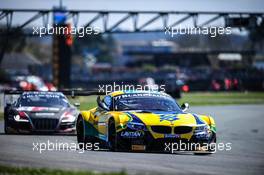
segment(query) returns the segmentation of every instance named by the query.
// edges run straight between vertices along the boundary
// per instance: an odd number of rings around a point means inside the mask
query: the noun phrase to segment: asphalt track
[[[229,151],[219,151],[212,155],[174,154],[152,153],[133,153],[100,151],[86,151],[83,153],[78,153],[78,150],[74,151],[67,150],[55,151],[45,151],[41,153],[33,149],[33,143],[40,142],[47,143],[47,139],[54,142],[62,142],[67,143],[76,142],[76,137],[72,136],[22,135],[7,135],[3,134],[3,122],[0,122],[1,133],[0,138],[0,164],[17,166],[36,167],[46,167],[59,169],[80,170],[88,170],[100,172],[119,171],[124,170],[130,174],[187,174],[263,174],[264,170],[264,105],[242,105],[240,106],[215,106],[191,107],[190,111],[198,113],[207,114],[214,116],[217,126],[218,142],[228,143],[232,142],[232,149]]]

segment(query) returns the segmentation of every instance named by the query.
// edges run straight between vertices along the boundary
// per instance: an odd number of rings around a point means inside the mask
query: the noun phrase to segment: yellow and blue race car
[[[162,151],[166,151],[177,150],[182,151],[181,147],[186,151],[200,151],[202,150],[209,153],[214,151],[214,147],[209,146],[216,143],[216,129],[214,119],[209,116],[185,113],[189,106],[186,102],[180,107],[176,101],[170,96],[164,92],[136,91],[116,91],[106,95],[102,100],[98,95],[97,100],[98,106],[89,110],[81,112],[77,120],[77,139],[80,147],[83,148],[85,144],[99,142],[101,146],[106,146],[113,151],[121,150],[130,151],[151,151],[155,150]],[[184,148],[178,144],[185,144]]]

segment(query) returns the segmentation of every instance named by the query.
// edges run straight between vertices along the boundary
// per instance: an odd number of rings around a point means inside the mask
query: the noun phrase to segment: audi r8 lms
[[[76,128],[76,120],[79,113],[78,109],[70,103],[64,94],[59,92],[23,92],[15,102],[7,104],[4,110],[5,129],[5,133],[19,133],[42,132],[75,132]]]
[[[99,95],[97,101],[98,106],[92,109],[86,111],[82,111],[78,117],[77,122],[77,141],[82,149],[85,144],[98,142],[114,151],[118,150],[135,151],[151,151],[155,150],[162,151],[166,151],[164,146],[173,143],[194,143],[183,151],[204,151],[205,153],[209,153],[213,152],[216,140],[216,128],[214,120],[211,116],[201,115],[186,112],[189,104],[185,103],[180,107],[176,101],[172,97],[167,94],[162,92],[138,91],[116,91],[107,95],[101,100]],[[212,147],[207,145],[214,145]]]

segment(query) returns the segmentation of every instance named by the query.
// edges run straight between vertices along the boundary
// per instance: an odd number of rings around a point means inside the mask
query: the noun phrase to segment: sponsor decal
[[[130,93],[132,94],[127,94],[119,95],[113,98],[116,100],[118,100],[122,98],[126,98],[137,97],[170,97],[166,94],[150,93]]]
[[[52,92],[53,93],[47,92],[26,92],[28,93],[24,93],[22,96],[23,99],[27,99],[28,98],[33,100],[41,98],[59,98],[64,96],[60,93],[56,93]]]
[[[167,121],[171,121],[170,122],[180,119],[178,117],[177,119],[177,114],[160,114],[160,122],[165,121],[163,120]]]
[[[165,133],[164,138],[180,138],[180,135],[178,134],[166,134]]]
[[[54,113],[37,113],[34,115],[39,116],[54,116],[56,114]]]
[[[121,137],[130,138],[139,138],[144,136],[144,132],[140,131],[125,131],[121,132]]]
[[[34,111],[32,112],[41,111],[55,111],[55,112],[60,110],[60,108],[48,107],[20,107],[16,110],[21,111]]]

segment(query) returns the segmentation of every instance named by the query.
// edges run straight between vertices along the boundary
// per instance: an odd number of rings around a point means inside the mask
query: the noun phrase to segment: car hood
[[[140,112],[124,112],[128,117],[129,118],[128,123],[129,121],[134,122],[141,122],[148,126],[153,125],[172,126],[194,126],[207,124],[198,116],[200,115],[189,113],[184,113],[166,112],[154,111],[152,112],[146,112],[148,113]]]

